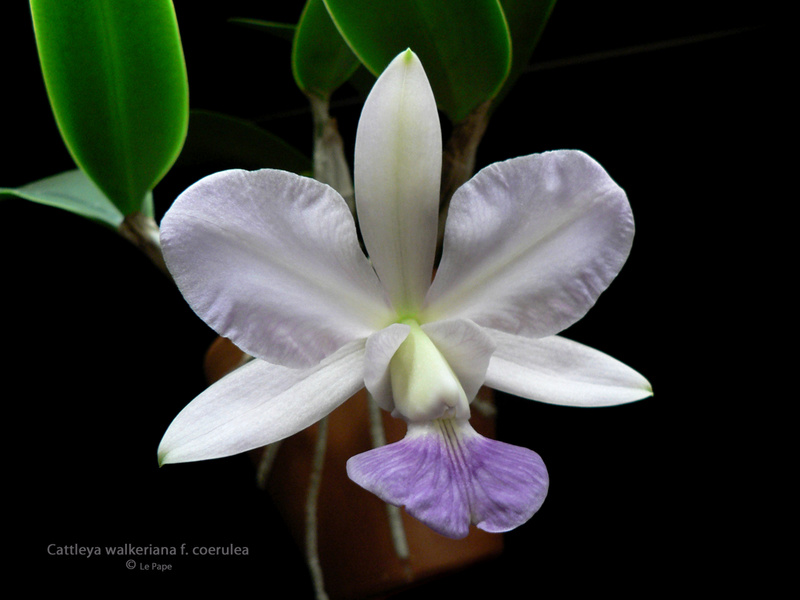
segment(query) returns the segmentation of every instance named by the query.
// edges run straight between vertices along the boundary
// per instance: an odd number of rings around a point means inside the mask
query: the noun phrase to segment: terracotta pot
[[[350,457],[371,448],[369,407],[366,392],[362,390],[329,415],[327,427],[327,444],[317,506],[317,548],[326,593],[331,600],[356,600],[388,598],[391,593],[457,571],[498,556],[503,550],[503,537],[473,528],[468,537],[462,540],[452,540],[436,533],[403,511],[399,511],[408,547],[408,558],[398,556],[393,541],[386,504],[351,481],[346,474],[345,464]],[[314,425],[281,442],[269,472],[265,485],[301,548],[305,548],[306,534],[305,510],[319,425]],[[242,364],[248,358],[228,340],[220,338],[210,348],[206,358],[206,376],[211,383]],[[405,423],[381,411],[387,442],[399,441],[405,434]],[[471,425],[483,435],[494,437],[494,418],[473,409]],[[493,406],[492,391],[485,387],[479,396],[483,404]],[[263,448],[252,452],[255,463],[261,463],[267,450]]]

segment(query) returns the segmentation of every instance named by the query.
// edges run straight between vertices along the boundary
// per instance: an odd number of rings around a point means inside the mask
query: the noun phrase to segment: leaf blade
[[[494,109],[501,102],[522,74],[527,65],[540,39],[557,0],[501,0],[501,4],[506,17],[512,43],[512,61],[509,74],[501,89],[494,98],[492,103]]]
[[[140,211],[147,195],[172,166],[182,146],[188,123],[188,82],[175,12],[171,0],[155,0],[144,3],[133,0],[91,0],[79,3],[66,3],[55,0],[31,0],[31,9],[42,71],[53,112],[63,139],[76,162],[124,215]]]
[[[14,197],[65,210],[89,219],[95,220],[116,229],[123,221],[124,215],[81,170],[75,169],[42,179],[17,188],[0,188],[0,198]]]
[[[298,87],[306,94],[313,94],[322,99],[327,99],[337,89],[346,82],[359,66],[360,62],[338,32],[322,0],[308,0],[303,11],[294,36],[292,52],[292,70]]]
[[[507,24],[498,0],[443,0],[422,2],[414,0],[324,0],[333,20],[343,37],[363,63],[375,74],[379,74],[397,54],[410,47],[421,59],[441,109],[455,122],[461,121],[475,108],[495,95],[507,77],[511,63],[511,42]]]

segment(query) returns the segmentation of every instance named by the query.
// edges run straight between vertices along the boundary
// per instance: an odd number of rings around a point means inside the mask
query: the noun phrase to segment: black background
[[[617,597],[649,597],[663,593],[718,594],[733,590],[765,592],[780,568],[761,568],[771,535],[786,535],[766,524],[782,491],[770,468],[780,451],[780,403],[788,399],[771,336],[785,331],[788,269],[780,264],[778,226],[787,219],[788,197],[773,186],[786,177],[780,162],[789,124],[781,115],[786,92],[778,20],[766,3],[741,9],[736,3],[703,1],[689,3],[559,0],[529,71],[493,118],[478,157],[479,166],[510,157],[557,148],[579,148],[594,156],[627,191],[638,227],[632,254],[621,274],[586,317],[565,334],[631,364],[652,381],[655,397],[632,405],[592,410],[551,406],[509,397],[500,397],[499,438],[539,451],[551,472],[551,491],[543,508],[527,525],[507,534],[504,558],[414,592],[414,596],[561,598],[609,593]],[[254,486],[251,464],[241,456],[158,470],[154,450],[173,416],[204,387],[201,358],[214,336],[190,311],[169,281],[115,234],[61,211],[16,200],[0,202],[4,350],[5,461],[11,470],[4,489],[14,502],[7,527],[19,527],[8,543],[14,560],[33,569],[32,590],[105,589],[106,581],[153,590],[221,583],[235,591],[301,599],[313,597],[301,552],[294,547],[267,497]],[[226,23],[230,16],[296,21],[302,2],[274,10],[265,2],[234,0],[212,4],[175,0],[189,71],[192,106],[253,119],[309,153],[312,133],[306,103],[291,81],[288,44]],[[3,7],[7,36],[2,40],[4,85],[0,185],[12,187],[74,167],[56,131],[42,83],[26,4]],[[184,562],[173,573],[130,573],[112,560],[48,556],[47,545],[179,545],[183,542],[247,546],[249,557]],[[347,88],[336,95],[333,110],[350,145],[360,109],[355,91]],[[155,191],[157,216],[198,174],[178,166]],[[623,48],[637,49],[610,57],[602,53]]]

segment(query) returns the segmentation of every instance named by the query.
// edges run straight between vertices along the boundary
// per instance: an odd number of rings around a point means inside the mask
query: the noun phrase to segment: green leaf
[[[332,21],[323,0],[308,0],[299,21],[294,38],[292,52],[292,70],[298,86],[306,95],[312,94],[324,99],[329,98],[332,92],[345,83],[360,65],[359,61],[342,38]]]
[[[280,38],[291,42],[295,33],[296,26],[292,24],[278,22],[259,20],[259,19],[235,17],[228,19],[228,22],[248,28],[272,34]]]
[[[174,8],[170,0],[83,0],[77,3],[58,0],[30,0],[40,61],[49,99],[61,134],[75,161],[124,215],[140,211],[149,193],[172,166],[182,147],[188,121],[188,85],[185,65]]]
[[[345,40],[362,62],[377,76],[398,53],[410,48],[420,57],[434,91],[439,106],[453,122],[462,121],[474,108],[494,97],[507,77],[511,62],[511,40],[499,0],[324,0],[334,22]]]
[[[275,168],[302,174],[310,173],[312,169],[311,160],[298,150],[283,140],[249,121],[209,111],[191,111],[188,137],[178,161],[181,166],[201,168],[207,167],[214,171],[235,168],[253,170],[261,168]]]
[[[509,74],[501,90],[493,100],[493,106],[497,105],[513,86],[528,64],[533,53],[540,39],[555,4],[557,0],[501,0],[501,4],[504,11],[510,32],[512,44],[512,62]]]
[[[0,198],[6,198],[15,197],[66,210],[87,218],[95,220],[116,229],[123,221],[124,215],[81,170],[76,169],[42,179],[18,188],[0,188]]]

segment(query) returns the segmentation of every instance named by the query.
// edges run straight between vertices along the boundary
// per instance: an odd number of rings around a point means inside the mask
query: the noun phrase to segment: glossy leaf
[[[360,65],[360,61],[344,41],[332,21],[323,0],[308,0],[299,21],[293,42],[292,59],[293,74],[299,88],[306,94],[313,94],[323,99],[328,98],[332,92],[345,83]]]
[[[557,0],[501,0],[501,4],[505,14],[511,37],[512,47],[512,62],[509,75],[493,103],[496,106],[512,87],[527,66],[544,30],[553,8]]]
[[[440,108],[454,122],[460,122],[475,108],[495,95],[507,77],[511,62],[511,42],[505,18],[498,0],[429,0],[424,2],[416,0],[324,0],[334,22],[345,40],[362,62],[375,74],[379,74],[398,53],[410,47],[421,59]]]
[[[172,166],[182,146],[188,122],[188,82],[175,12],[171,0],[83,0],[77,3],[58,0],[30,0],[40,60],[48,95],[60,132],[74,160],[124,215],[139,211],[147,195]]]
[[[8,198],[15,197],[66,210],[87,218],[98,221],[113,228],[117,228],[122,223],[124,216],[120,211],[81,170],[76,169],[43,179],[18,188],[0,188],[0,198]]]

